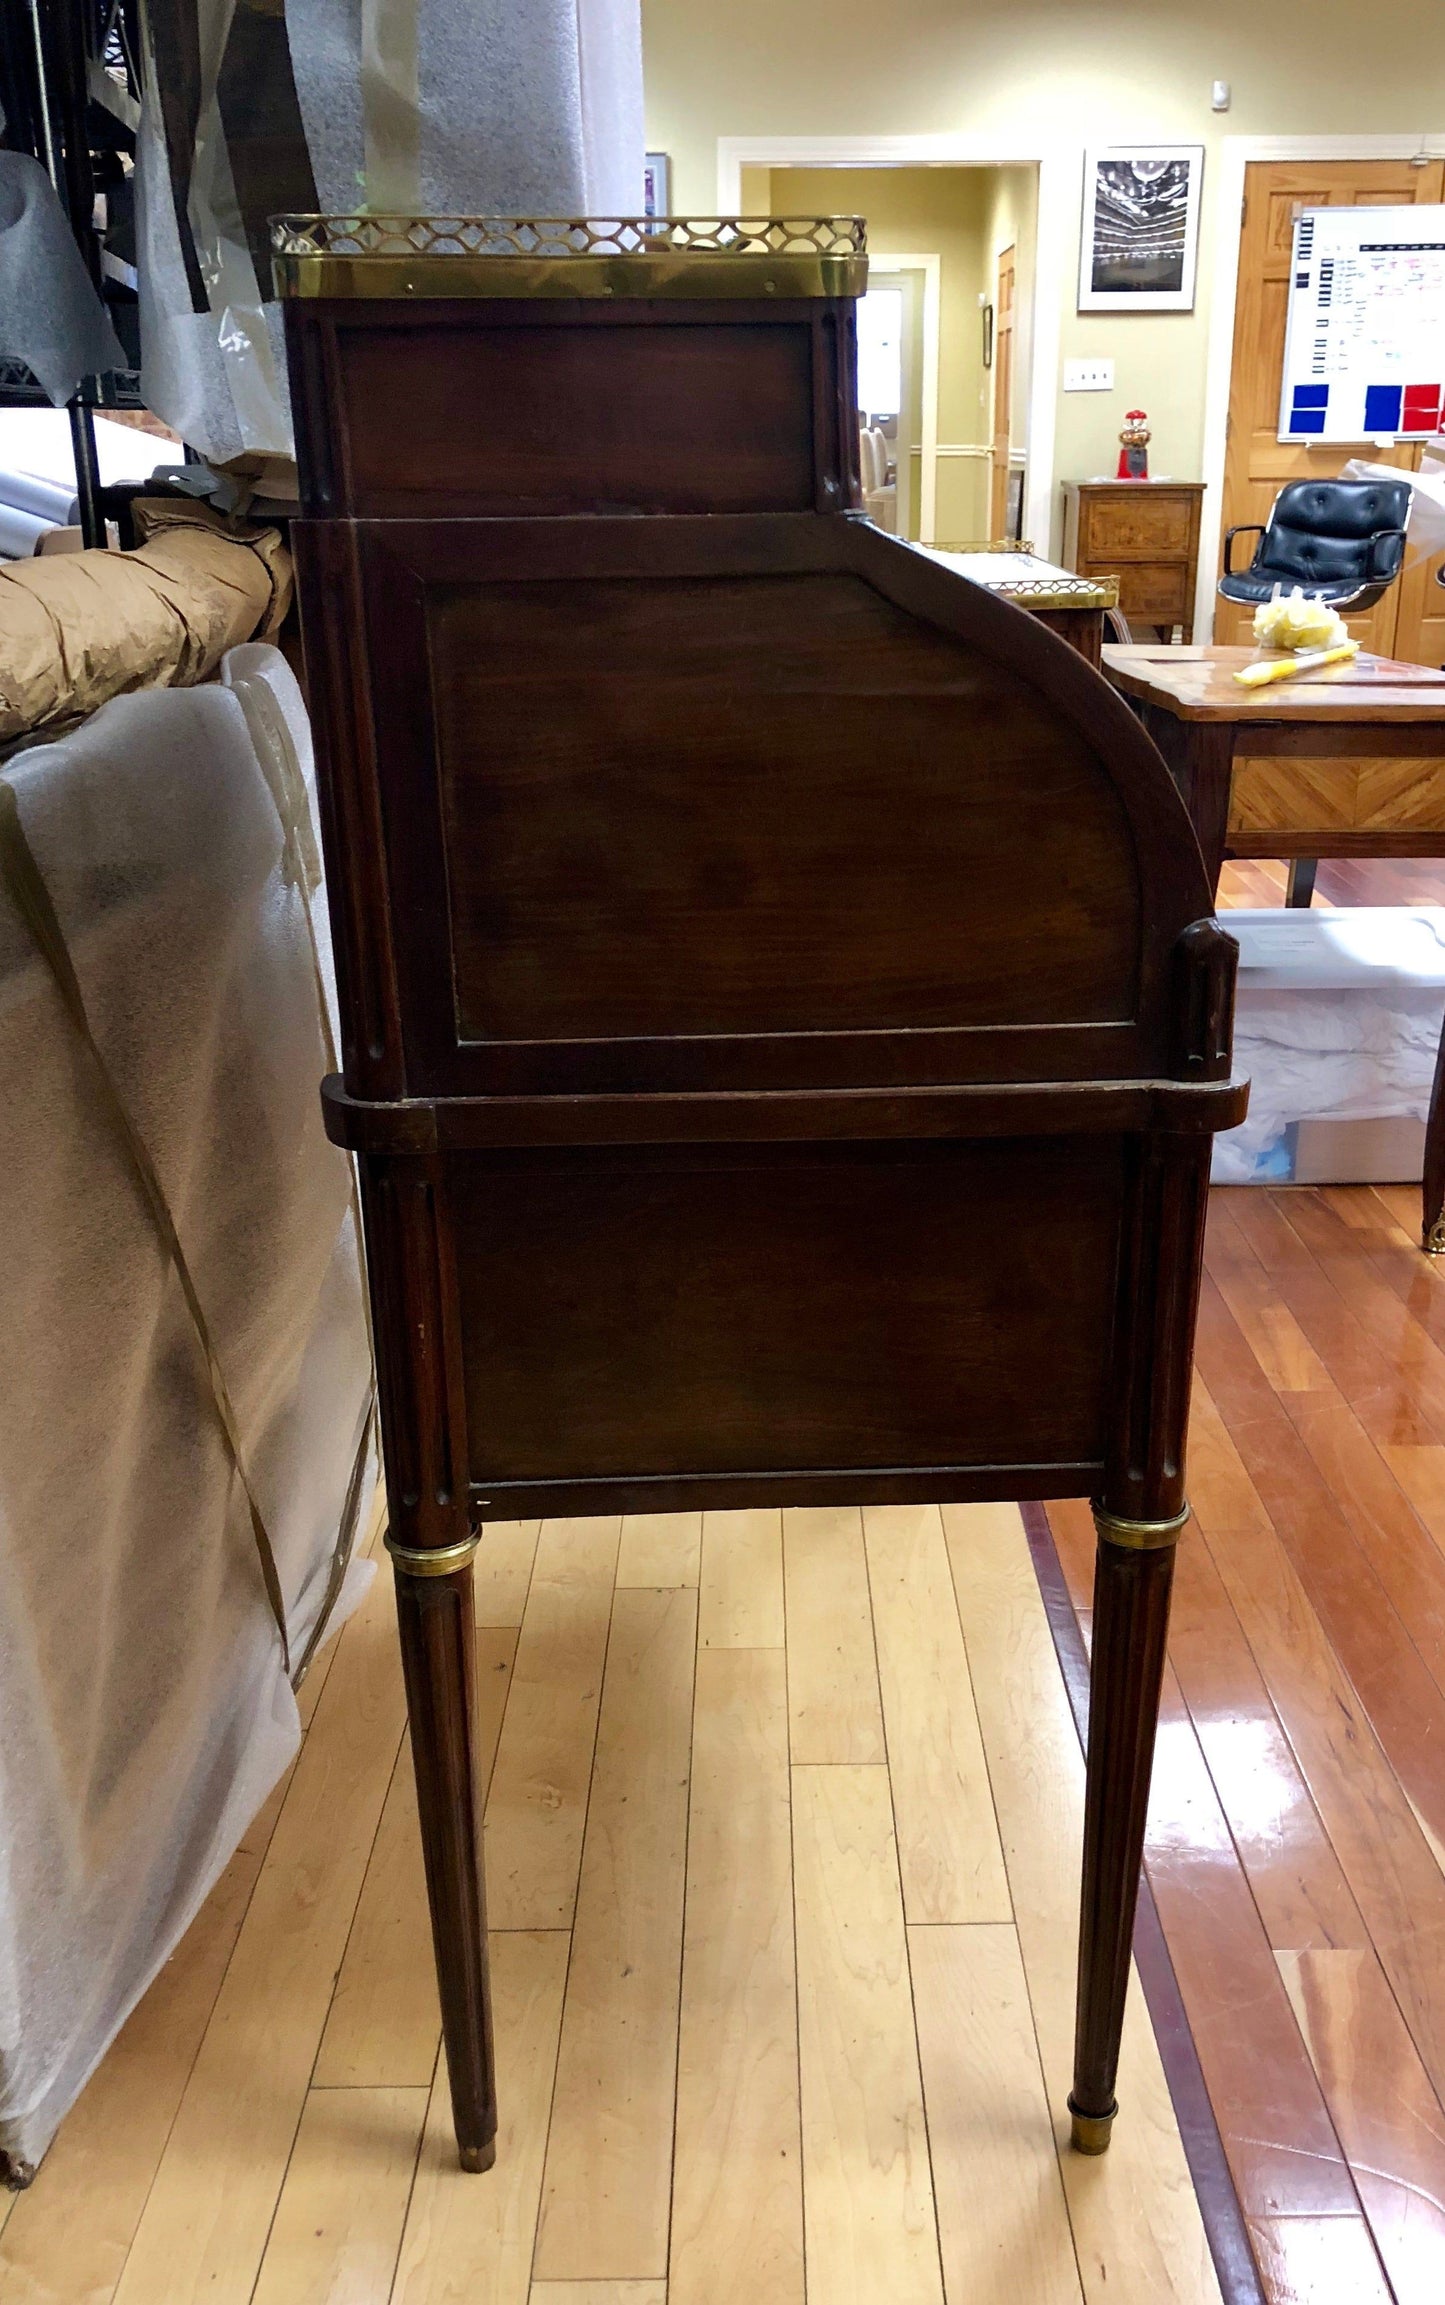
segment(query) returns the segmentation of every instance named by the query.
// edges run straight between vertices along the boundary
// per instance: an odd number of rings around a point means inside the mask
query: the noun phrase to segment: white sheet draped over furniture
[[[96,1068],[5,883],[0,893],[0,1892],[0,2151],[32,2165],[139,1995],[172,1949],[299,1743],[299,1722],[244,1492],[228,1455],[196,1327],[108,1108]],[[14,755],[4,766],[25,836],[53,902],[104,1064],[156,1169],[231,1400],[244,1463],[279,1569],[293,1664],[302,1657],[335,1573],[342,1521],[364,1516],[370,1487],[371,1375],[347,1162],[323,1135],[316,1085],[327,1061],[304,883],[319,876],[304,789],[286,781],[280,718],[307,770],[310,743],[296,681],[276,650],[252,645],[226,658],[226,685],[116,698],[69,738]],[[352,1567],[331,1621],[355,1604],[371,1571]],[[314,890],[323,972],[329,971],[324,898]]]

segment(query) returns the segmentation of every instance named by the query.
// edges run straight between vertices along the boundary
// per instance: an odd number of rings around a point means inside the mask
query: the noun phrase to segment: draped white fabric
[[[101,1096],[95,1068],[10,896],[0,893],[0,1213],[5,1317],[0,1324],[0,2151],[31,2164],[207,1893],[299,1742],[299,1723],[242,1490],[226,1453],[195,1328]],[[4,768],[78,975],[92,1032],[160,1179],[235,1411],[244,1460],[279,1567],[293,1660],[301,1656],[326,1594],[350,1491],[362,1526],[369,1492],[371,1379],[347,1159],[324,1139],[317,1091],[326,1056],[303,878],[283,855],[282,815],[237,695],[214,686],[117,698],[69,738],[14,756]],[[310,743],[296,681],[276,650],[233,650],[225,667],[268,683],[306,766]],[[332,1622],[356,1603],[372,1571],[353,1567]]]

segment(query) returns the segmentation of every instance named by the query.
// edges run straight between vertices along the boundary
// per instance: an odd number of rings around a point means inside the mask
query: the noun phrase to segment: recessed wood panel
[[[465,1041],[840,1031],[1125,1019],[1135,1012],[1140,932],[1139,866],[1121,801],[1086,741],[1013,672],[899,609],[855,576],[822,575],[443,585],[429,592],[430,657],[442,787],[456,1010]]]
[[[1169,619],[1180,622],[1189,613],[1192,602],[1192,578],[1190,569],[1183,563],[1176,564],[1149,562],[1131,563],[1120,561],[1120,608],[1128,616],[1148,623],[1162,623]]]
[[[474,515],[642,510],[752,512],[811,508],[814,500],[813,334],[810,318],[784,319],[740,327],[731,319],[642,327],[578,327],[566,333],[553,324],[460,328],[429,323],[418,314],[409,328],[348,326],[342,380],[349,492],[355,510],[373,514],[422,512],[446,499]]]
[[[1088,549],[1092,556],[1105,549],[1122,560],[1147,560],[1184,549],[1189,542],[1193,509],[1190,497],[1170,491],[1165,483],[1157,495],[1146,495],[1141,491],[1092,501]]]
[[[760,1471],[1096,1461],[1100,1455],[1124,1154],[1120,1139],[1037,1139],[938,1147],[872,1146],[707,1152],[459,1156],[454,1179],[473,1484]]]

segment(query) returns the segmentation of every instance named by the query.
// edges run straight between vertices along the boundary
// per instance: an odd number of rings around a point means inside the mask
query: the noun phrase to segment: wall
[[[1046,148],[1081,153],[1085,142],[1192,141],[1207,145],[1198,296],[1193,314],[1079,316],[1074,310],[1078,223],[1067,256],[1060,357],[1113,356],[1117,367],[1113,394],[1060,396],[1054,469],[1060,478],[1112,470],[1124,410],[1142,404],[1153,420],[1153,469],[1183,477],[1200,476],[1210,278],[1217,230],[1237,231],[1237,218],[1217,218],[1209,162],[1224,134],[1429,133],[1435,152],[1445,151],[1445,49],[1437,0],[1320,0],[1296,11],[1268,11],[1253,0],[956,0],[898,0],[882,14],[872,0],[738,0],[643,0],[649,144],[674,156],[674,205],[680,213],[714,211],[719,136],[976,134],[997,140],[1000,157],[1029,157]],[[1209,84],[1217,76],[1233,83],[1232,110],[1212,114]]]
[[[987,529],[987,468],[981,457],[988,438],[979,295],[989,283],[991,252],[987,238],[995,172],[962,168],[853,170],[773,169],[769,174],[767,212],[780,215],[864,214],[868,220],[870,246],[891,255],[938,253],[940,260],[939,458],[935,534],[940,542],[982,539]]]

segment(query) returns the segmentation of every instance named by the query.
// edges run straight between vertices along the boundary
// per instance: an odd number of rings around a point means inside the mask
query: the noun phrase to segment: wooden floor
[[[1420,1255],[1418,1187],[1271,1191],[1251,1187],[1213,1194],[1190,1447],[1191,1528],[1180,1554],[1147,1867],[1236,2185],[1273,2305],[1437,2305],[1445,2295],[1445,1266]],[[1445,903],[1445,871],[1437,860],[1322,864],[1316,903]],[[1093,1537],[1086,1509],[1048,1509],[1070,1590],[1087,1626]],[[1282,867],[1227,866],[1220,905],[1280,903]]]
[[[1071,2046],[1081,1754],[1017,1510],[978,1508],[730,1513],[513,1525],[489,1533],[479,1594],[483,1738],[492,1769],[487,1832],[503,2126],[493,2174],[461,2176],[451,2146],[388,1577],[383,1577],[306,1689],[311,1721],[302,1754],[178,1952],[101,2068],[0,2237],[4,2305],[381,2305],[804,2305],[919,2305],[1204,2305],[1220,2296],[1142,1997],[1133,1994],[1113,2152],[1086,2162],[1061,2145]]]
[[[1180,1551],[1147,1871],[1267,2291],[1277,2305],[1440,2305],[1445,2274],[1445,1271],[1417,1252],[1418,1189],[1239,1190],[1213,1195],[1188,1478],[1195,1519]],[[1052,1506],[1048,1513],[1076,1605],[1087,1615],[1093,1540],[1086,1507]]]
[[[450,2149],[395,1637],[385,1577],[310,1679],[304,1751],[66,2124],[33,2189],[0,2205],[1,2305],[802,2305],[874,2305],[1186,2305],[1219,2297],[1142,1999],[1134,1994],[1113,2152],[1088,2164],[1058,2148],[1070,2042],[1081,1759],[1037,1585],[1012,1507],[545,1523],[493,1532],[479,1583],[482,1737],[494,1759],[488,1823],[503,2129],[493,2175],[461,2177]],[[1183,1546],[1149,1852],[1149,1875],[1271,2305],[1440,2305],[1445,2264],[1445,1272],[1414,1249],[1415,1191],[1245,1189],[1214,1196],[1190,1478],[1196,1518]],[[1440,867],[1321,868],[1325,901],[1439,901]],[[1090,1531],[1083,1508],[1050,1508],[1060,1558],[1087,1629]],[[1231,875],[1226,896],[1277,903],[1282,875],[1258,866]]]

